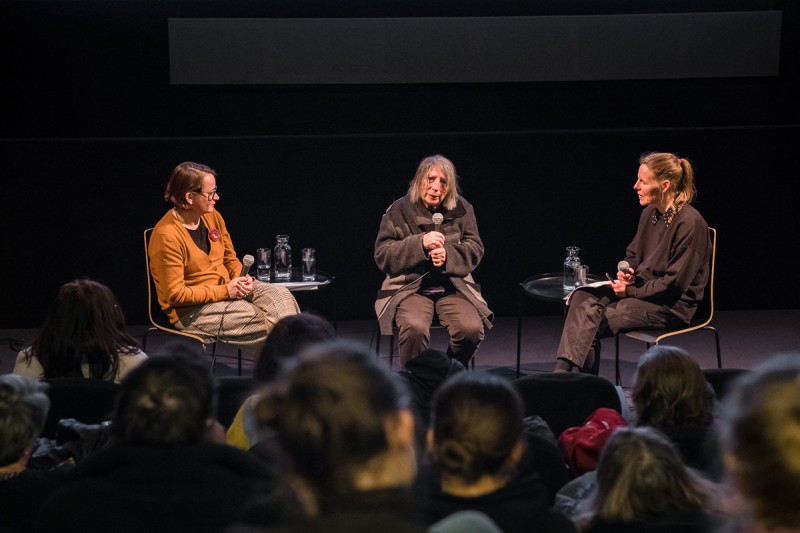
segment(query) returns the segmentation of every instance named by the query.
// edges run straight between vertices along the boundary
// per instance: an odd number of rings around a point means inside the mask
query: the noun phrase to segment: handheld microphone
[[[441,232],[441,225],[443,221],[443,216],[442,214],[437,212],[432,215],[432,220],[434,224],[434,231]]]
[[[630,267],[629,263],[625,260],[623,260],[618,263],[618,271],[622,272],[627,273],[630,268]]]
[[[242,257],[242,261],[243,265],[240,277],[243,277],[247,275],[251,266],[253,265],[254,261],[254,257],[248,254]]]

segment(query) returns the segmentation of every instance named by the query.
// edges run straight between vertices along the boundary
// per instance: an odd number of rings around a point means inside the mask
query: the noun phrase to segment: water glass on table
[[[588,279],[589,265],[578,265],[575,271],[576,275],[575,286],[578,287],[588,284]]]
[[[270,281],[271,257],[271,249],[267,248],[258,248],[256,256],[257,270],[257,279],[261,281],[268,282]]]
[[[305,281],[312,281],[316,279],[315,254],[315,248],[303,248],[301,251],[302,279]]]

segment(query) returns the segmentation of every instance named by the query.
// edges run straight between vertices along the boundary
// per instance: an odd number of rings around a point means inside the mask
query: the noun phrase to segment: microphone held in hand
[[[434,224],[434,231],[441,232],[441,225],[443,221],[443,216],[442,214],[437,212],[432,215],[432,220]]]
[[[630,267],[629,263],[625,260],[623,260],[618,263],[618,271],[622,272],[627,273],[630,268]]]
[[[254,256],[247,254],[242,259],[242,264],[243,264],[241,273],[240,277],[246,276],[248,273],[250,268],[254,262]]]

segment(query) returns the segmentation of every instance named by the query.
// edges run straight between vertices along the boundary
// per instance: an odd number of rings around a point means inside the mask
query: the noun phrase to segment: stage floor
[[[800,310],[774,310],[740,311],[717,311],[714,323],[720,335],[723,368],[749,368],[777,352],[794,351],[800,354]],[[521,374],[551,371],[554,365],[554,356],[560,337],[562,316],[557,315],[527,316],[522,318]],[[490,370],[512,378],[516,376],[517,330],[517,317],[499,317],[476,354],[476,368]],[[700,363],[703,368],[716,367],[713,333],[698,331],[676,337],[672,343],[689,351]],[[10,372],[13,368],[17,348],[31,339],[36,330],[0,330],[0,373]],[[338,336],[369,345],[373,352],[375,348],[375,321],[338,321]],[[645,350],[645,344],[624,337],[621,341],[621,373],[623,388],[630,385],[639,355]],[[603,340],[600,375],[614,381],[614,338]],[[156,335],[149,338],[147,351],[151,354],[157,353],[177,337],[172,335]],[[231,375],[237,372],[235,358],[223,357],[215,368],[215,375]],[[432,347],[444,350],[447,345],[446,331],[435,329],[432,333]],[[236,355],[230,346],[221,345],[220,354],[224,356]],[[139,339],[146,326],[131,326],[133,332]],[[252,363],[244,362],[243,374],[252,372]],[[382,346],[385,361],[389,338],[383,338]]]

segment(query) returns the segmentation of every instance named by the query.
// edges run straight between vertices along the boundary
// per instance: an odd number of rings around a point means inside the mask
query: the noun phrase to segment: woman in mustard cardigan
[[[192,162],[183,162],[173,169],[163,198],[174,205],[155,226],[149,244],[150,268],[161,307],[177,329],[202,336],[215,337],[252,354],[257,354],[275,323],[282,317],[300,312],[297,303],[286,287],[253,280],[249,275],[241,276],[242,264],[237,257],[223,218],[214,206],[220,197],[217,193],[216,172],[208,166]]]

